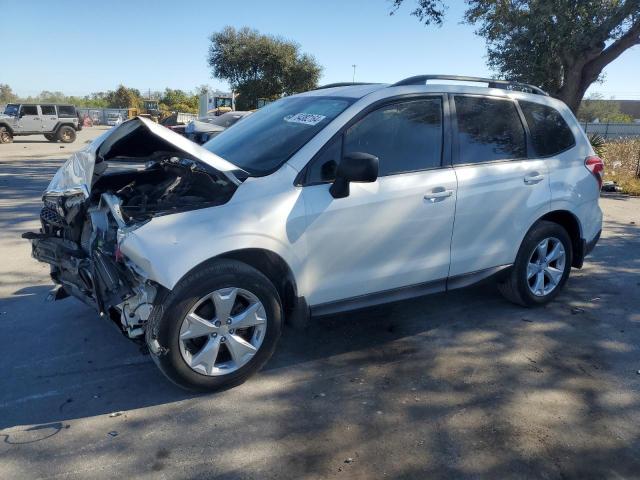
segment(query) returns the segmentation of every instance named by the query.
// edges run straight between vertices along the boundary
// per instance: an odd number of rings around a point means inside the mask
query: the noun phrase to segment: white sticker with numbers
[[[284,117],[285,122],[302,124],[312,126],[316,125],[326,118],[326,116],[317,114],[303,113],[298,113],[290,115]]]

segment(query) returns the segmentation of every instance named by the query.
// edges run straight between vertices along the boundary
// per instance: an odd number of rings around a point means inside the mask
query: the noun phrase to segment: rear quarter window
[[[524,115],[530,131],[532,144],[537,156],[549,156],[557,154],[570,148],[575,145],[575,139],[571,130],[564,119],[558,111],[551,107],[531,102],[518,101]]]
[[[71,106],[59,105],[58,108],[58,116],[62,118],[73,118],[77,116],[75,107]]]

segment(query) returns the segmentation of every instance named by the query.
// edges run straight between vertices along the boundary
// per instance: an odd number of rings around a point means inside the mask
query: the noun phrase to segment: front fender
[[[158,283],[171,291],[175,286],[190,270],[211,259],[229,252],[237,250],[256,248],[270,251],[280,256],[294,272],[300,271],[301,263],[293,251],[282,242],[273,237],[257,234],[237,234],[220,237],[216,237],[214,243],[208,244],[204,242],[199,245],[183,238],[179,238],[167,231],[168,241],[163,243],[150,241],[146,235],[142,236],[135,232],[131,232],[121,241],[120,248],[121,252],[140,269],[147,278]]]
[[[173,289],[180,279],[193,268],[210,259],[232,251],[255,248],[270,251],[280,256],[296,275],[300,272],[305,251],[301,234],[305,227],[304,204],[297,189],[293,188],[270,195],[270,182],[278,183],[275,178],[265,178],[260,180],[247,180],[238,190],[230,202],[219,206],[156,217],[139,228],[120,232],[119,250],[150,279],[169,289]],[[279,191],[277,185],[272,190]]]

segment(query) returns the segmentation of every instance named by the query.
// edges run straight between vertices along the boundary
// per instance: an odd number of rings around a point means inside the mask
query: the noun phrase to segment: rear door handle
[[[544,176],[536,172],[531,174],[524,177],[524,183],[528,185],[536,184],[543,180]]]
[[[434,203],[438,200],[446,198],[452,196],[453,192],[453,190],[440,189],[434,189],[434,191],[424,195],[424,199],[430,201]]]

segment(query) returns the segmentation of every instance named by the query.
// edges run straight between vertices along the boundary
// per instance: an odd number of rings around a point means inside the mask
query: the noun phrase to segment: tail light
[[[604,172],[604,164],[601,158],[597,156],[590,156],[585,159],[585,167],[593,174],[597,181],[600,189],[602,188]]]

